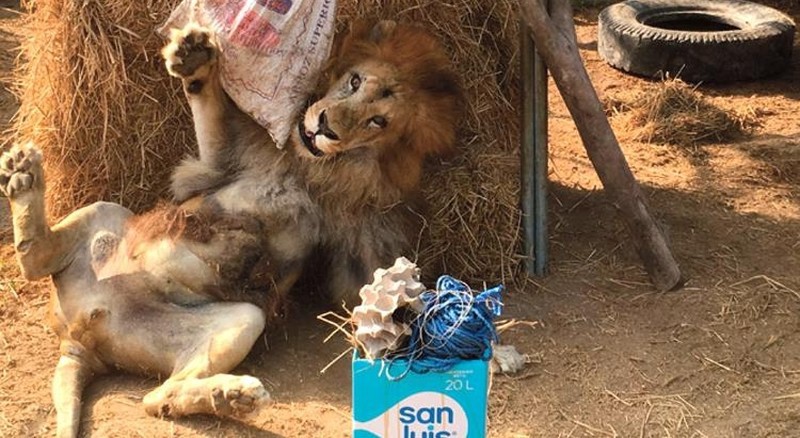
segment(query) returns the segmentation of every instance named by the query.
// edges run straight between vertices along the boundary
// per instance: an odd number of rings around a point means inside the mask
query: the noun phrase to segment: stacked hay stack
[[[193,137],[188,109],[181,100],[183,92],[165,74],[158,50],[163,41],[154,32],[154,25],[168,15],[171,6],[160,2],[47,0],[31,2],[32,12],[26,20],[22,52],[24,60],[16,74],[21,105],[15,126],[18,139],[34,141],[45,152],[47,173],[50,181],[48,197],[51,212],[58,217],[93,200],[113,200],[138,211],[149,206],[159,197],[163,196],[169,171],[192,147]]]
[[[33,10],[27,21],[18,88],[22,103],[16,123],[16,138],[33,140],[46,154],[46,168],[50,181],[48,197],[51,212],[58,217],[94,200],[111,200],[141,212],[166,195],[166,180],[178,160],[195,149],[190,114],[177,82],[167,77],[158,54],[163,41],[153,30],[167,18],[177,1],[129,0],[86,1],[64,0],[42,0],[31,4]],[[430,204],[428,233],[421,245],[421,266],[430,276],[446,272],[469,281],[510,281],[518,269],[519,214],[518,209],[518,35],[514,1],[452,0],[429,2],[418,0],[339,0],[340,29],[357,17],[386,18],[423,25],[435,30],[449,48],[467,92],[469,104],[461,132],[461,154],[444,164],[431,167],[425,182],[425,192]]]

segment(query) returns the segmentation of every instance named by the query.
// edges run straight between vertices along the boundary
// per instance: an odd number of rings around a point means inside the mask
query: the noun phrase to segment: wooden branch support
[[[634,245],[653,283],[660,291],[678,290],[684,282],[680,269],[659,226],[650,213],[646,198],[628,165],[579,54],[572,10],[569,0],[550,1],[550,13],[539,0],[519,0],[522,18],[529,28],[537,50],[550,71],[557,86],[576,125],[587,153],[609,197],[631,233]]]

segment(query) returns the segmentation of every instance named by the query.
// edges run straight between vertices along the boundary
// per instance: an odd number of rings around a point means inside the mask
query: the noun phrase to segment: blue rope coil
[[[397,361],[406,361],[406,367],[399,376],[390,376],[387,368],[387,377],[391,380],[400,380],[411,371],[416,373],[445,372],[463,360],[475,359],[490,360],[492,355],[492,343],[497,342],[498,337],[493,320],[500,315],[502,310],[502,294],[504,287],[500,285],[475,295],[465,283],[446,275],[439,278],[435,290],[423,292],[420,296],[425,308],[411,324],[411,335],[406,348],[393,354],[389,362],[389,368]]]

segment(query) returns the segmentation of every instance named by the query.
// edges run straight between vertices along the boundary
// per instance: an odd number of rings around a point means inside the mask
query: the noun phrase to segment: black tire
[[[733,0],[629,0],[605,8],[599,15],[598,34],[598,50],[601,57],[611,65],[624,71],[648,77],[657,77],[663,73],[690,82],[720,82],[755,79],[775,74],[786,68],[790,62],[795,26],[791,18],[776,10],[753,2]],[[702,25],[702,30],[687,29],[691,24]],[[684,30],[673,30],[668,27],[676,27]]]

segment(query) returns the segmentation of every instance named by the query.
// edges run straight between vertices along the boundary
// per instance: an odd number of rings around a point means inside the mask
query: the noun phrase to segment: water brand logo
[[[466,438],[468,431],[468,421],[466,413],[460,404],[452,398],[444,394],[435,392],[420,392],[404,399],[374,418],[364,422],[354,420],[353,431],[360,430],[372,433],[383,438]]]

